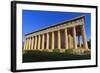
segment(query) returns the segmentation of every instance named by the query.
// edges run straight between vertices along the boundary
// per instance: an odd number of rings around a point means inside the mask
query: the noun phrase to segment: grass
[[[67,51],[65,53],[61,53],[57,51],[59,50],[55,51],[54,49],[54,52],[38,51],[26,51],[23,55],[23,62],[37,62],[50,61],[60,61],[64,60],[62,61],[67,60],[81,60],[90,59],[90,55],[74,55],[69,53],[71,52]]]

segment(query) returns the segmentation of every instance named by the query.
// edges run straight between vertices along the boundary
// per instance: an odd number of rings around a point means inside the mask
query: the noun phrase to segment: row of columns
[[[30,38],[25,40],[24,45],[24,49],[26,50],[30,49],[33,50],[37,50],[35,49],[41,50],[45,49],[44,45],[45,41],[45,34],[41,34],[41,35],[34,36]],[[73,37],[69,34],[68,33],[67,27],[65,30],[64,28],[65,42],[65,49],[71,48],[74,47],[72,48],[77,48],[76,35],[76,29],[74,26],[72,30],[73,32]],[[85,31],[84,26],[83,26],[81,31],[83,39],[83,44],[84,48],[88,48],[87,42],[86,35]],[[58,40],[57,45],[58,43],[58,48],[61,49],[61,34],[60,30],[56,31],[58,32]],[[49,45],[49,40],[50,42],[49,38],[50,38],[49,32],[47,33],[46,34],[46,49],[50,50]],[[54,43],[56,42],[55,39],[54,30],[52,33],[52,40],[51,44],[52,42],[51,47],[52,51],[55,47],[53,46],[55,46]],[[41,45],[43,46],[40,46]]]

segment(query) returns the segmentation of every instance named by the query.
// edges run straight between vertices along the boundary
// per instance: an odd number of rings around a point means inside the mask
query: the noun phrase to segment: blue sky
[[[56,11],[58,12],[54,11],[43,11],[29,10],[23,10],[22,13],[22,34],[23,40],[25,35],[25,34],[30,33],[34,31],[36,31],[50,26],[55,25],[55,24],[63,21],[68,20],[75,17],[83,15],[85,16],[85,20],[86,22],[85,21],[86,26],[85,27],[88,40],[89,38],[90,40],[91,32],[91,14],[89,13],[81,13],[77,12],[79,13],[73,12],[60,12]]]

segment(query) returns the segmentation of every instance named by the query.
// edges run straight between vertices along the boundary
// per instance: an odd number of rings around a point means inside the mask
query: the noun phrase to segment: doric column
[[[60,30],[58,30],[58,48],[61,49],[61,39],[60,34]]]
[[[34,47],[34,37],[33,35],[32,40],[31,48],[33,51]]]
[[[49,33],[47,33],[46,36],[47,36],[46,45],[46,49],[49,49]]]
[[[35,36],[35,44],[34,48],[36,51],[37,47],[37,36]]]
[[[31,48],[31,38],[29,38],[29,51]]]
[[[27,41],[28,39],[27,44],[27,50],[29,50],[29,41],[30,39],[28,37]]]
[[[67,27],[65,30],[65,48],[68,49],[68,38]]]
[[[52,49],[54,49],[54,30],[52,33]]]
[[[34,35],[34,43],[33,48],[35,51],[35,39],[36,39]]]
[[[44,34],[42,34],[42,51],[44,48],[44,40],[45,42],[44,38]]]
[[[24,45],[24,50],[26,50],[26,46],[27,40],[25,38]]]
[[[38,49],[40,49],[40,35],[38,35]]]
[[[27,51],[28,47],[28,38],[26,38],[26,46],[25,48]]]
[[[76,30],[74,26],[73,28],[73,34],[74,44],[74,48],[77,48],[76,36]]]
[[[82,26],[82,32],[83,44],[84,48],[88,49],[88,47],[86,35],[84,26]]]
[[[30,48],[30,37],[28,40],[28,51]]]

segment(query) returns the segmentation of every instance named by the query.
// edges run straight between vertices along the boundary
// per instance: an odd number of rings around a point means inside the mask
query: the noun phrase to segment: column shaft
[[[46,49],[49,49],[49,33],[47,33],[47,37],[46,44]]]
[[[44,34],[42,34],[42,49],[44,49],[44,40],[45,42],[44,38]]]
[[[29,51],[31,48],[31,38],[29,38]]]
[[[84,48],[88,49],[88,47],[86,35],[84,26],[82,26],[82,32],[83,44]]]
[[[27,42],[25,38],[24,45],[24,50],[26,50],[26,42]]]
[[[73,32],[74,44],[74,48],[77,48],[76,36],[76,30],[74,26],[73,28]]]
[[[27,50],[29,50],[29,43],[30,39],[28,37],[27,41],[28,39],[27,46]]]
[[[52,49],[54,49],[54,32],[52,32]]]
[[[60,34],[60,30],[58,30],[58,48],[61,49],[61,39]]]
[[[68,49],[68,38],[67,27],[65,30],[65,48]]]
[[[32,37],[32,41],[31,48],[33,51],[34,47],[34,37]]]
[[[34,43],[33,48],[35,51],[35,39],[36,39],[34,35]]]
[[[37,36],[35,36],[35,44],[34,48],[36,51],[37,47]]]
[[[40,34],[38,37],[38,49],[40,49]]]
[[[26,46],[25,48],[27,51],[28,47],[28,39],[26,37]]]

